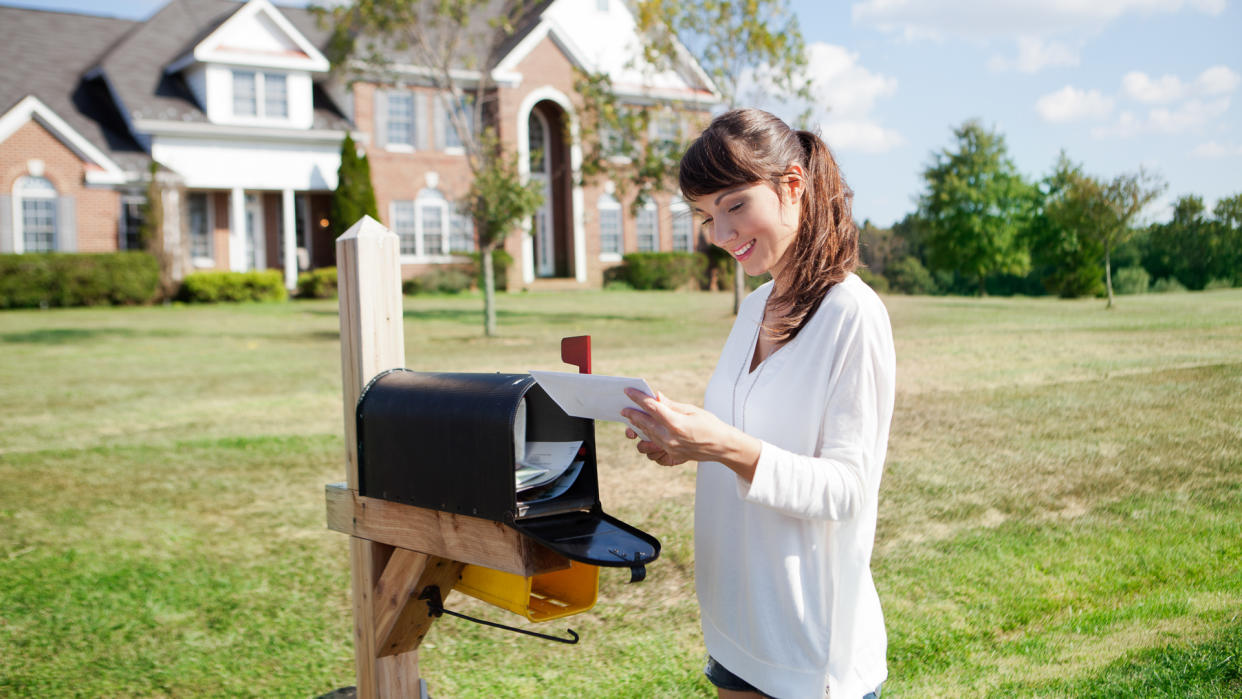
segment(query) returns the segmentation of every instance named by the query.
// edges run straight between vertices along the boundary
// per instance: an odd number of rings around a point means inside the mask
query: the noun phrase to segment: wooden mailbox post
[[[403,311],[398,236],[366,215],[336,241],[338,278],[346,471],[346,482],[326,485],[327,527],[350,535],[350,557],[358,699],[371,699],[421,696],[417,648],[433,622],[427,602],[417,599],[421,590],[435,584],[448,595],[467,563],[525,576],[567,567],[568,560],[498,522],[401,504],[359,495],[358,464],[355,412],[361,392],[372,378],[389,369],[404,367]]]

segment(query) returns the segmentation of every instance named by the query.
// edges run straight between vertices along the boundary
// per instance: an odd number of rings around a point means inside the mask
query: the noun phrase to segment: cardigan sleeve
[[[743,499],[782,511],[786,514],[803,519],[850,520],[861,511],[865,502],[877,496],[886,444],[895,374],[895,356],[886,319],[870,318],[865,314],[850,314],[841,320],[836,344],[825,348],[826,361],[832,362],[825,398],[825,411],[814,454],[799,454],[764,441],[752,482],[738,479],[738,493]]]

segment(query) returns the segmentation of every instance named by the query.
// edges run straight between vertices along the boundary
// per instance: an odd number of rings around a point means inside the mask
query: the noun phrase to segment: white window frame
[[[681,197],[676,197],[669,203],[672,250],[676,252],[695,252],[695,235],[693,217],[689,206]],[[679,220],[685,222],[685,239],[687,245],[683,248],[678,245],[679,238],[678,224]]]
[[[639,210],[636,216],[636,252],[660,252],[660,239],[658,207],[654,200],[649,199]],[[650,236],[651,244],[650,249],[644,249],[644,238]],[[650,229],[649,233],[642,230],[649,225]]]
[[[602,193],[597,202],[597,208],[599,220],[600,252],[600,260],[607,262],[620,262],[624,251],[624,217],[621,204],[612,194]],[[605,212],[611,215],[615,212],[617,225],[617,251],[605,250],[604,241]]]
[[[120,207],[118,223],[118,250],[141,250],[141,208],[145,201],[145,196],[138,194],[123,194],[120,198]],[[128,246],[128,239],[131,233],[128,228],[127,206],[138,205],[139,213],[138,230],[132,232],[139,246],[132,248]]]
[[[200,191],[198,192],[188,192],[186,198],[186,215],[187,237],[189,241],[189,251],[192,265],[196,268],[215,268],[214,221],[214,196],[213,192]],[[190,215],[190,197],[201,196],[204,202],[204,219],[208,256],[194,256],[194,232]]]
[[[417,122],[419,116],[417,112],[418,101],[412,91],[404,90],[395,90],[387,93],[385,103],[385,126],[384,143],[387,150],[397,152],[406,152],[413,153],[416,149],[418,127]],[[408,142],[393,141],[392,136],[394,132],[392,116],[392,106],[394,98],[403,101],[408,100],[410,107],[409,112],[410,116],[409,127],[403,138],[408,137]]]
[[[230,71],[230,81],[231,113],[234,119],[247,120],[257,122],[284,123],[290,122],[292,111],[289,98],[289,75],[283,72],[236,68]],[[248,74],[254,77],[254,86],[253,97],[255,109],[254,113],[238,113],[237,108],[237,82],[239,74]],[[284,115],[269,115],[267,105],[266,82],[270,78],[280,77],[284,83]]]
[[[438,105],[443,112],[442,120],[444,131],[442,137],[445,145],[443,150],[446,154],[455,155],[465,155],[465,149],[452,122],[452,106],[454,101],[451,93],[446,92],[439,94]],[[459,101],[457,108],[467,122],[469,128],[473,128],[473,109],[470,104],[471,99],[470,95],[463,95]],[[449,143],[450,137],[458,141],[455,145]]]
[[[395,200],[390,203],[390,213],[391,229],[399,238],[399,254],[402,261],[413,261],[421,257],[422,245],[418,235],[417,222],[417,208],[414,200]],[[407,251],[407,243],[413,243],[413,252]],[[407,211],[408,206],[408,218],[402,215]]]
[[[461,213],[457,205],[449,204],[449,246],[450,254],[470,254],[476,250],[474,222],[472,218]],[[463,239],[467,242],[464,248],[454,248],[454,239]],[[459,224],[464,232],[464,236],[454,236],[454,230]]]
[[[450,244],[449,237],[449,211],[448,202],[442,197],[426,194],[427,190],[423,190],[416,199],[417,225],[422,243],[424,256],[430,258],[443,257],[447,256]],[[431,250],[430,245],[429,214],[438,216],[439,226],[439,250]]]
[[[443,193],[433,188],[423,188],[413,200],[394,200],[390,206],[392,229],[403,241],[409,233],[402,230],[408,225],[403,219],[398,217],[398,208],[412,207],[413,225],[412,233],[415,250],[412,254],[402,249],[399,260],[405,264],[433,264],[458,263],[462,261],[462,254],[453,252],[451,239],[453,207]],[[441,251],[431,253],[427,248],[425,211],[432,208],[437,209],[440,214],[442,243]]]
[[[24,205],[25,200],[50,200],[52,204],[52,218],[53,224],[51,252],[59,251],[61,233],[60,229],[59,192],[51,181],[45,177],[34,175],[24,175],[15,180],[12,193],[13,251],[18,254],[26,252]]]

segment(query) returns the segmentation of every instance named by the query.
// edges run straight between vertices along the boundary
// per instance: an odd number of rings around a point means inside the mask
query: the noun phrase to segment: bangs
[[[745,150],[732,147],[732,140],[714,125],[706,130],[691,144],[680,161],[678,176],[679,186],[684,197],[696,199],[713,192],[739,185],[750,185],[767,179],[767,175],[759,167],[753,156],[745,158]]]

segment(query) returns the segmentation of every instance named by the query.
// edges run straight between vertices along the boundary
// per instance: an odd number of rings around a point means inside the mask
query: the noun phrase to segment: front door
[[[537,110],[532,109],[528,121],[528,133],[531,180],[536,183],[543,195],[543,203],[533,217],[532,228],[534,239],[536,276],[541,277],[555,276],[556,262],[554,243],[555,238],[553,224],[551,217],[552,207],[552,193],[550,183],[550,141],[547,121]]]

